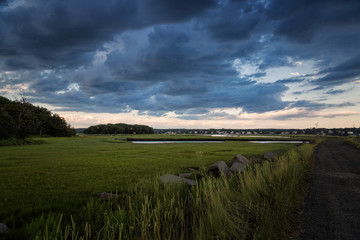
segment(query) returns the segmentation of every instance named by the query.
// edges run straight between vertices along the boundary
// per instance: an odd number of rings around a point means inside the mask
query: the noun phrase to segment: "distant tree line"
[[[57,114],[55,114],[43,107],[35,106],[28,102],[23,98],[20,100],[13,101],[1,96],[0,97],[0,139],[14,138],[23,139],[32,135],[68,136],[72,136],[76,134],[75,130],[61,117]]]
[[[150,127],[145,125],[131,125],[122,123],[118,123],[116,124],[104,124],[92,126],[84,130],[85,135],[86,134],[153,134],[154,132],[153,128]]]

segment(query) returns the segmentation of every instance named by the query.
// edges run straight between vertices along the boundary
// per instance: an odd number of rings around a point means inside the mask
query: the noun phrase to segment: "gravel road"
[[[305,240],[312,239],[322,239],[330,240],[334,239],[349,240],[360,240],[360,150],[347,145],[341,140],[331,140],[320,144],[315,151],[315,161],[313,173],[307,197],[305,198],[304,221],[304,227],[300,238]]]

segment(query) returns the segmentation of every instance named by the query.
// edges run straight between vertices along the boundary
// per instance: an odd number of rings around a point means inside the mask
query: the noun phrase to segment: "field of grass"
[[[46,144],[18,146],[0,147],[0,222],[6,223],[12,229],[18,229],[17,234],[21,237],[24,224],[29,222],[33,218],[50,211],[68,214],[74,214],[92,197],[96,197],[99,192],[109,191],[116,192],[126,191],[129,187],[145,178],[164,173],[173,173],[188,172],[188,167],[196,167],[207,166],[216,161],[222,160],[229,163],[235,154],[240,153],[247,157],[256,156],[262,156],[265,151],[284,152],[293,147],[295,144],[256,144],[244,142],[164,144],[135,144],[121,140],[124,136],[94,136],[90,137],[58,138],[45,138]]]

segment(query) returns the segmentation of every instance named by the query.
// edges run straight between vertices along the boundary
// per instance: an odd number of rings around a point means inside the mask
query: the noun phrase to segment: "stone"
[[[231,173],[235,173],[244,171],[245,167],[245,165],[239,162],[234,162],[236,163],[233,163],[230,169],[229,169]]]
[[[267,161],[267,160],[260,158],[255,157],[251,157],[250,161],[257,164],[260,164],[266,161]]]
[[[278,156],[278,154],[276,153],[271,152],[268,152],[264,153],[264,159],[270,161],[275,161],[275,160]]]
[[[196,186],[197,184],[197,182],[196,181],[184,178],[171,174],[167,174],[167,175],[160,176],[160,179],[163,183],[168,184],[178,184],[185,183],[190,186]]]
[[[179,177],[186,178],[188,179],[192,177],[193,175],[193,173],[183,173],[179,174]]]
[[[107,201],[111,199],[118,198],[119,196],[117,194],[105,192],[101,192],[100,194],[99,192],[99,197],[103,200]]]
[[[229,171],[229,169],[227,165],[224,161],[220,161],[216,162],[208,167],[208,172],[214,176],[216,177],[220,177],[222,173],[226,175],[228,175]]]
[[[10,231],[6,224],[2,223],[0,223],[0,234],[4,234],[10,232]]]
[[[199,169],[199,167],[190,167],[189,170],[192,171],[198,171]]]
[[[230,164],[231,166],[236,162],[242,163],[243,165],[247,165],[249,161],[248,160],[247,158],[240,154],[237,154],[232,160]]]

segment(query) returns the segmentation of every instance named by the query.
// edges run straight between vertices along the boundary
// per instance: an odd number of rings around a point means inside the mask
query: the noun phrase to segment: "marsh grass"
[[[207,177],[201,178],[196,187],[190,187],[184,184],[176,185],[164,185],[158,180],[158,176],[148,177],[126,188],[119,194],[119,198],[107,202],[92,198],[76,214],[68,215],[57,213],[48,213],[32,221],[25,229],[25,235],[35,239],[285,239],[289,220],[299,207],[299,198],[303,194],[305,183],[311,172],[313,145],[307,144],[290,150],[283,154],[274,162],[267,162],[261,165],[251,165],[242,173],[235,174],[230,177],[223,176],[219,178]],[[202,158],[202,154],[197,153],[198,158]]]
[[[70,214],[76,215],[84,204],[88,201],[89,197],[96,197],[99,192],[118,192],[123,195],[129,192],[128,188],[142,179],[148,179],[147,183],[154,181],[150,179],[153,175],[172,173],[176,174],[188,172],[190,167],[197,167],[204,173],[205,167],[217,161],[223,160],[229,163],[235,154],[240,153],[249,158],[253,156],[261,157],[265,151],[284,152],[293,147],[293,144],[258,144],[243,142],[163,144],[134,144],[130,142],[121,140],[124,136],[101,136],[62,138],[34,138],[34,140],[46,141],[48,144],[13,146],[0,146],[0,222],[5,223],[11,230],[11,235],[19,235],[18,239],[23,239],[23,226],[34,218],[40,217],[44,212],[63,213],[65,221]],[[206,174],[199,174],[199,178]]]
[[[0,139],[0,147],[3,146],[11,146],[28,145],[33,145],[44,144],[47,142],[43,140],[36,140],[29,138],[25,139],[21,139],[11,138],[9,139]]]
[[[359,149],[360,149],[360,137],[349,137],[351,138],[346,138],[345,141],[348,145],[355,147]]]

